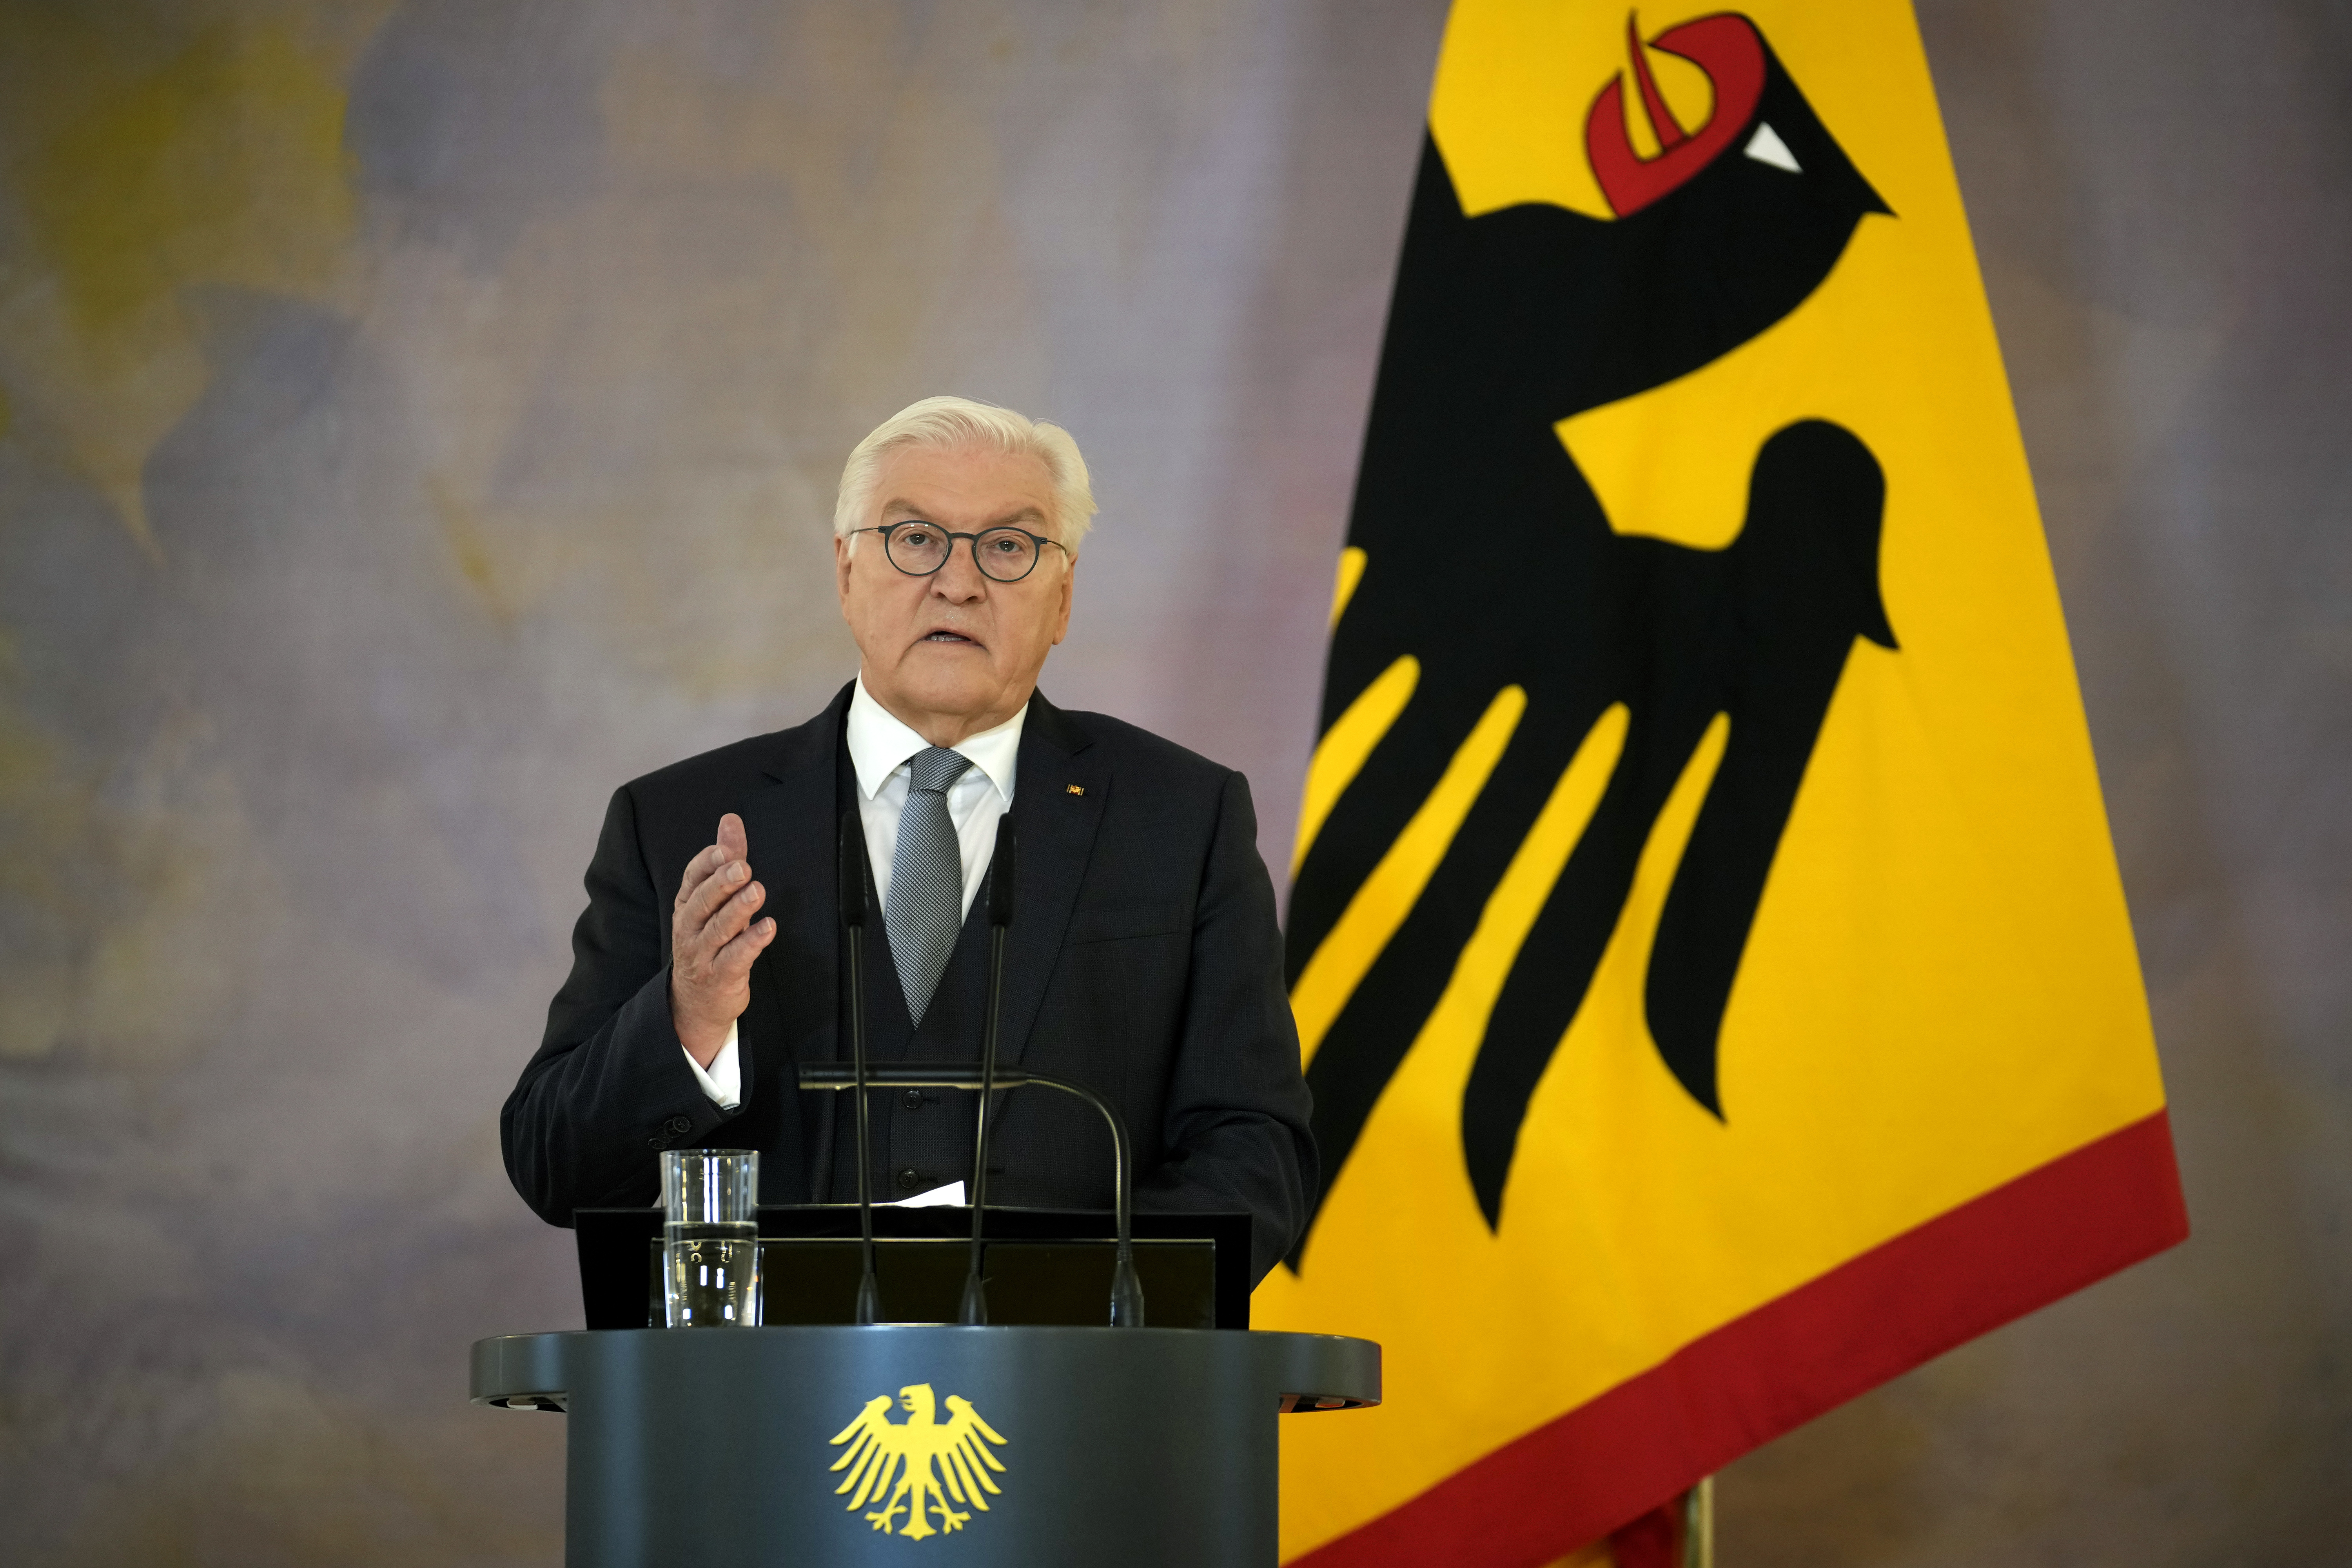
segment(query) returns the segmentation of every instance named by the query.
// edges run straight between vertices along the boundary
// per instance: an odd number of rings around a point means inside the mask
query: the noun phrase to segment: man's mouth
[[[955,632],[942,629],[928,634],[920,640],[925,642],[971,645],[977,646],[975,639]]]

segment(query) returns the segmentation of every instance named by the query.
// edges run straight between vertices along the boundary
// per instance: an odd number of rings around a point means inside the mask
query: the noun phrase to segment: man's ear
[[[847,602],[852,564],[851,548],[856,537],[836,534],[834,539],[836,563],[837,593],[845,617],[848,615]]]
[[[1072,604],[1075,569],[1075,558],[1066,563],[1061,588],[1058,621],[1053,639],[1053,646],[1058,646],[1064,639],[1067,631]]]

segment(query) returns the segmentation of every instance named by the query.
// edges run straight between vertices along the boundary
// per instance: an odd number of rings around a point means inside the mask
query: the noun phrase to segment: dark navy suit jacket
[[[573,931],[574,964],[500,1121],[507,1168],[520,1194],[548,1222],[567,1226],[575,1208],[657,1202],[658,1151],[694,1145],[761,1150],[763,1202],[835,1202],[834,1140],[854,1138],[846,1095],[798,1091],[798,1065],[847,1060],[836,877],[845,689],[812,721],[683,761],[615,792],[585,881],[590,902]],[[1260,1277],[1295,1243],[1318,1176],[1271,883],[1256,848],[1255,815],[1244,776],[1114,718],[1064,711],[1035,695],[1024,727],[1012,816],[1018,835],[1015,913],[1006,946],[1000,1060],[1092,1087],[1118,1108],[1134,1139],[1139,1209],[1246,1211],[1254,1216],[1254,1272]],[[729,810],[739,814],[778,934],[751,970],[749,1005],[740,1022],[740,1105],[723,1111],[703,1093],[679,1048],[667,1001],[671,904],[686,867]],[[1006,1098],[992,1135],[992,1202],[1106,1209],[1113,1192],[1109,1140],[1097,1114],[1067,1097],[1033,1089]]]

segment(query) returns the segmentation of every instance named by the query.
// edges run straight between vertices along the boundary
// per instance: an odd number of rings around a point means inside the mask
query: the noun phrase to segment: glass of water
[[[752,1325],[759,1320],[756,1209],[760,1155],[755,1152],[722,1150],[667,1150],[661,1156],[665,1221],[662,1248],[662,1279],[667,1326],[673,1328]]]

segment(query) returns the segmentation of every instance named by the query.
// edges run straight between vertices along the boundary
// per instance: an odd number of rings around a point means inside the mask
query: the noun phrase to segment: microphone
[[[1016,859],[1016,835],[1010,811],[1000,816],[987,888],[990,936],[990,963],[975,1141],[974,1169],[971,1189],[972,1228],[970,1263],[960,1313],[962,1325],[985,1325],[987,1317],[983,1268],[984,1247],[982,1220],[985,1198],[992,1098],[995,1088],[1005,934],[1013,914]]]
[[[1114,1146],[1114,1205],[1117,1252],[1109,1322],[1114,1327],[1144,1327],[1142,1289],[1133,1265],[1131,1229],[1131,1143],[1124,1121],[1108,1100],[1082,1084],[1023,1068],[1003,1068],[994,1072],[994,1088],[1004,1091],[1034,1085],[1069,1094],[1090,1105],[1104,1118]],[[888,1089],[929,1088],[977,1092],[982,1087],[982,1072],[968,1064],[916,1062],[878,1065],[870,1070],[871,1082]],[[856,1086],[850,1070],[828,1064],[805,1066],[798,1069],[798,1087],[804,1091],[844,1091]]]
[[[848,944],[857,1184],[863,1269],[856,1303],[855,1322],[862,1327],[877,1323],[879,1313],[872,1200],[867,1100],[868,1074],[864,976],[863,942],[868,906],[864,841],[859,816],[854,807],[843,813],[839,836],[838,880],[841,921]]]

